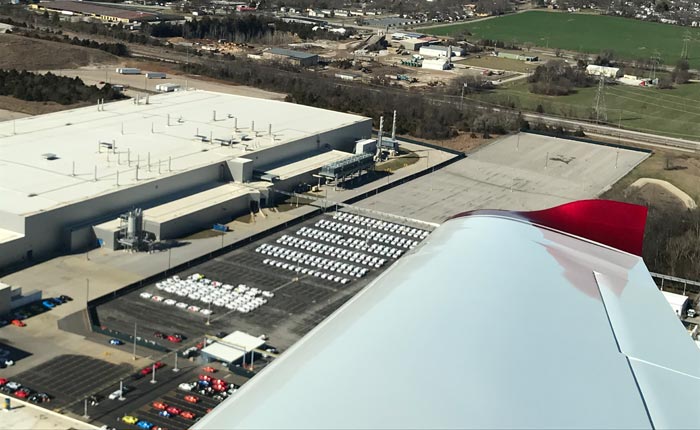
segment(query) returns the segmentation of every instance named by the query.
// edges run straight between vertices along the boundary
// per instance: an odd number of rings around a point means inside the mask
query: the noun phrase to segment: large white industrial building
[[[308,182],[323,165],[352,156],[356,140],[371,137],[371,119],[283,102],[201,91],[185,91],[54,113],[0,124],[0,268],[16,263],[84,249],[99,242],[112,247],[121,227],[119,215],[133,208],[143,208],[143,226],[156,240],[175,238],[211,223],[228,220],[270,203],[271,189],[289,189],[301,182]]]

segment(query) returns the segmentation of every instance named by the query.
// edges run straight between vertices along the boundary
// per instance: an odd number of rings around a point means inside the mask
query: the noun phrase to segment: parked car
[[[185,391],[193,391],[191,390],[197,386],[197,384],[195,383],[182,383],[178,385],[178,389]]]
[[[15,391],[13,394],[17,397],[21,399],[26,399],[32,395],[31,389],[24,387]]]
[[[9,382],[8,379],[4,378],[0,378],[0,387],[3,386]]]
[[[102,396],[96,395],[92,395],[88,397],[88,401],[91,406],[95,406],[99,405],[102,399]]]
[[[169,418],[173,415],[166,410],[163,410],[158,413],[159,416]]]
[[[160,401],[156,401],[152,403],[152,405],[153,407],[158,410],[166,410],[168,407],[168,405]]]
[[[127,416],[122,417],[122,421],[127,424],[131,424],[132,425],[137,423],[138,422],[138,418],[135,418],[137,417],[127,415]]]
[[[49,395],[45,393],[38,393],[34,394],[29,397],[29,401],[33,403],[46,403],[51,401],[51,399]]]
[[[154,425],[150,422],[143,420],[139,420],[136,425],[140,428],[146,430],[151,430]]]
[[[171,406],[167,408],[166,411],[172,415],[181,415],[179,414],[183,411],[182,410],[174,406]]]
[[[65,295],[61,295],[58,297],[66,302],[74,300],[69,296]]]
[[[154,363],[156,369],[159,369],[165,366],[164,362],[158,361]]]
[[[205,366],[207,367],[203,367],[203,371],[204,371],[208,373],[215,373],[216,371],[216,369],[210,366]]]
[[[195,418],[195,414],[189,411],[184,411],[180,413],[180,416],[186,419],[192,420]]]
[[[168,337],[167,335],[167,340],[173,343],[180,343],[182,340],[182,338],[178,336],[174,335],[169,335]]]
[[[23,386],[19,383],[14,381],[9,381],[3,386],[13,391],[15,391],[21,388]]]
[[[154,333],[154,337],[158,338],[159,339],[165,339],[167,337],[164,333],[157,331],[155,332]]]
[[[116,346],[122,345],[125,343],[119,339],[113,338],[109,340],[109,344],[114,345],[118,345]]]
[[[184,400],[190,403],[197,404],[200,400],[197,396],[191,395],[186,395],[185,397],[184,395]]]
[[[13,319],[11,322],[12,325],[19,327],[25,327],[26,325],[24,322],[18,319]]]

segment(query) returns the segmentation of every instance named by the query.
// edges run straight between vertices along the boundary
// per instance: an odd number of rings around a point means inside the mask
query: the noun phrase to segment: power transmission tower
[[[689,31],[687,30],[686,30],[683,37],[683,45],[681,55],[681,59],[688,59],[689,55],[688,48],[688,44],[691,39],[691,35]]]
[[[595,110],[596,122],[597,123],[603,122],[607,122],[607,116],[605,98],[605,80],[604,76],[600,76],[599,84],[596,95],[594,110]]]
[[[661,57],[659,51],[655,50],[651,58],[651,64],[652,68],[651,73],[649,78],[653,80],[656,79],[656,70],[661,61]]]

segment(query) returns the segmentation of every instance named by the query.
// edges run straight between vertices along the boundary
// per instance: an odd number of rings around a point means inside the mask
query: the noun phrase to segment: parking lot
[[[269,335],[271,345],[285,350],[341,305],[398,258],[427,236],[427,231],[342,212],[320,216],[206,262],[99,306],[97,312],[101,326],[131,334],[136,323],[138,336],[170,348],[181,345],[156,336],[177,334],[182,335],[184,343],[203,340],[204,334],[227,333],[238,330],[257,336],[263,334]]]
[[[115,365],[99,359],[80,355],[61,355],[40,366],[37,366],[14,377],[11,379],[37,392],[45,392],[53,399],[48,405],[51,409],[62,408],[70,402],[83,398],[91,394],[104,385],[106,381],[113,380],[132,371],[131,365]]]

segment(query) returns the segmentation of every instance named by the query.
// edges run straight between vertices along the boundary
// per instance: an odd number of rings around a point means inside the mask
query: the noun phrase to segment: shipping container
[[[157,72],[148,72],[147,71],[146,76],[148,79],[164,79],[167,77],[166,74],[167,73]]]

